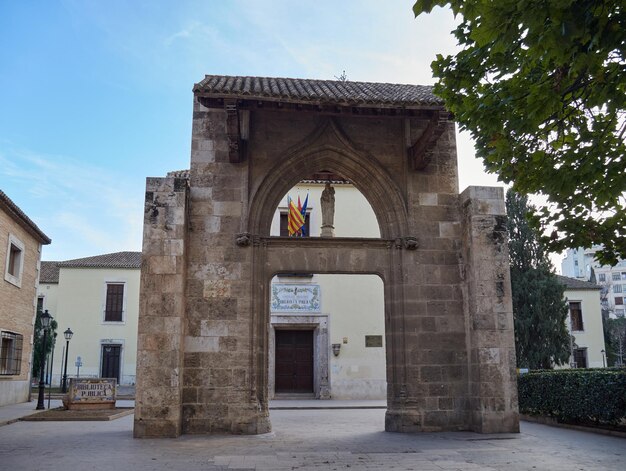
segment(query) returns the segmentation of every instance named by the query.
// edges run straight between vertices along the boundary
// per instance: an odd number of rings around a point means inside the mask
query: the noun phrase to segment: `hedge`
[[[619,424],[626,416],[626,369],[610,369],[579,369],[543,370],[524,374],[518,377],[519,407],[521,413],[554,417],[563,422],[570,422],[606,424]]]

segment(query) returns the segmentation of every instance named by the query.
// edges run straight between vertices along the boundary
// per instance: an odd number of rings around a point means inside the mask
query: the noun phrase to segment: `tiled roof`
[[[59,262],[53,261],[41,261],[40,277],[39,282],[42,283],[54,284],[58,284],[59,280]]]
[[[141,264],[141,252],[116,252],[107,254],[58,262],[58,266],[62,268],[140,268]]]
[[[559,275],[556,275],[559,282],[563,285],[565,285],[566,289],[579,290],[600,290],[601,288],[600,286],[590,282],[581,280],[574,278],[567,277]]]
[[[205,79],[194,86],[193,92],[202,96],[223,97],[236,97],[240,98],[314,104],[337,104],[351,106],[365,105],[412,108],[426,106],[443,107],[443,101],[432,93],[432,86],[417,85],[328,80],[258,77],[205,75]]]
[[[16,204],[0,189],[0,208],[2,208],[30,233],[42,244],[47,245],[51,243],[51,240]]]

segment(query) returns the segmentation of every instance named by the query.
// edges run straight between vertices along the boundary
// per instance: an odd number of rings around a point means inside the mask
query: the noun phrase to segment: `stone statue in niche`
[[[335,191],[328,181],[322,193],[320,201],[322,212],[322,216],[321,237],[334,237],[334,223],[335,201]]]

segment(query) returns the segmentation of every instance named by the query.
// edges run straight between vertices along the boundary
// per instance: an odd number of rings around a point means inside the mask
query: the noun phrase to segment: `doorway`
[[[120,369],[121,349],[121,345],[104,344],[106,345],[102,345],[102,350],[101,377],[106,378],[116,378],[118,385],[120,382]]]
[[[314,383],[313,374],[313,330],[276,330],[275,335],[276,348],[275,365],[275,387],[276,393],[314,393],[313,387]]]

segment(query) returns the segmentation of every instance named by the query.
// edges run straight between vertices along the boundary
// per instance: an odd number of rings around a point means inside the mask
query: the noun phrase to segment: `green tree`
[[[442,97],[462,129],[468,130],[475,141],[477,155],[482,158],[486,168],[521,194],[545,194],[548,202],[532,219],[533,225],[551,236],[543,238],[547,248],[556,253],[568,247],[588,247],[595,243],[603,244],[604,248],[598,255],[600,261],[613,266],[619,258],[626,258],[626,142],[626,4],[613,0],[514,0],[478,1],[418,0],[412,8],[416,16],[431,11],[434,7],[449,5],[461,22],[453,32],[462,50],[454,56],[438,55],[431,67],[436,78],[435,93]]]
[[[567,362],[570,356],[570,339],[566,324],[568,308],[564,298],[564,287],[552,272],[551,264],[544,248],[538,237],[537,230],[530,226],[526,216],[535,210],[529,205],[526,196],[522,196],[509,189],[506,196],[507,221],[514,320],[516,351],[518,366],[539,369],[551,368],[555,364],[562,364]]]
[[[34,331],[33,359],[31,372],[33,378],[39,378],[41,364],[43,345],[43,329],[41,325],[41,320],[42,310],[37,309]],[[45,354],[47,355],[52,351],[53,345],[53,340],[55,337],[58,325],[56,320],[52,320],[48,332],[48,336],[46,340],[46,350]]]
[[[607,366],[624,366],[626,363],[626,318],[611,319],[607,317],[603,317],[604,336],[606,349]]]

